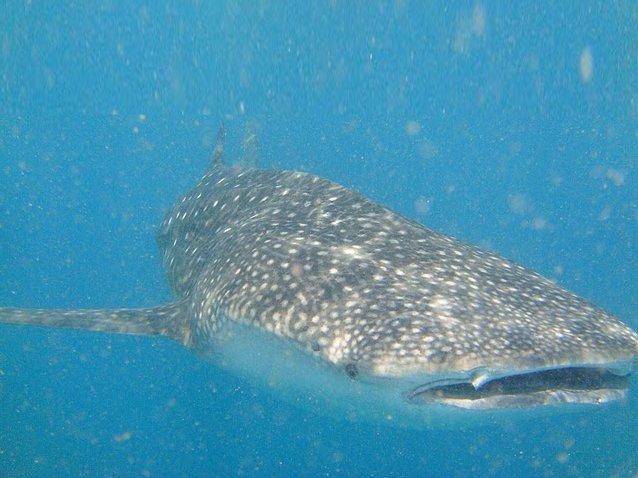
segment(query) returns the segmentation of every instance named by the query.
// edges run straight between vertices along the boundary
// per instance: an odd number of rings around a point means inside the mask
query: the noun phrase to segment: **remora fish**
[[[180,199],[161,224],[157,237],[168,279],[177,297],[176,302],[144,309],[84,310],[55,310],[0,308],[0,322],[30,325],[77,328],[105,332],[167,336],[229,368],[272,383],[284,382],[289,386],[380,417],[403,413],[425,418],[431,409],[512,409],[564,403],[595,404],[620,399],[625,395],[634,357],[638,354],[638,335],[616,318],[532,271],[499,256],[425,228],[336,183],[311,174],[224,166],[222,128],[210,167],[197,186]],[[255,150],[252,136],[246,149]]]

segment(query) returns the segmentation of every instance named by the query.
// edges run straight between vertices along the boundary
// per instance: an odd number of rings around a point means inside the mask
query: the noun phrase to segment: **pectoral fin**
[[[153,307],[137,309],[107,309],[67,310],[45,309],[0,308],[0,323],[62,328],[70,328],[113,333],[136,335],[161,335],[170,337],[186,345],[190,342],[190,329],[188,317],[188,306],[183,302],[175,302]]]

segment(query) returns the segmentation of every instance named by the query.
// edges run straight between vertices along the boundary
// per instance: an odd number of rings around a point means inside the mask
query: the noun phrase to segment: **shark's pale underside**
[[[594,404],[620,399],[625,395],[633,361],[638,352],[638,335],[616,318],[543,277],[507,259],[423,227],[334,182],[306,173],[226,166],[223,162],[223,130],[209,169],[196,187],[179,200],[158,229],[158,238],[168,279],[177,299],[172,303],[144,309],[87,310],[55,310],[0,308],[0,322],[29,325],[76,328],[117,333],[168,336],[227,367],[272,382],[285,381],[293,388],[349,404],[363,403],[383,417],[408,410],[416,418],[433,408],[498,409],[525,408],[567,403]]]

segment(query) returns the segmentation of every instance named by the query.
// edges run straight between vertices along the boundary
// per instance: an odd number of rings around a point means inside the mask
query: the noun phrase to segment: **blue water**
[[[261,166],[303,170],[329,177],[431,227],[491,249],[535,269],[638,327],[638,9],[636,2],[438,2],[237,2],[21,2],[8,0],[0,8],[0,304],[27,307],[86,307],[147,306],[170,300],[154,241],[155,227],[176,198],[196,182],[208,162],[220,120],[226,121],[228,157],[238,157],[246,124],[251,123],[259,135]],[[634,477],[638,472],[638,387],[634,384],[625,403],[584,413],[495,421],[479,428],[455,426],[423,431],[396,429],[383,424],[354,424],[296,407],[201,360],[170,340],[5,326],[0,327],[0,477],[419,476]]]

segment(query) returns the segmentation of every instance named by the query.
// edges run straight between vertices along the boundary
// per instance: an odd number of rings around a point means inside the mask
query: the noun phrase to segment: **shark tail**
[[[154,307],[137,309],[92,309],[80,310],[32,309],[5,307],[0,307],[0,323],[49,327],[78,329],[111,333],[154,336],[160,335],[169,337],[189,346],[191,337],[187,306],[184,302],[175,302]]]

